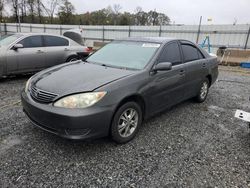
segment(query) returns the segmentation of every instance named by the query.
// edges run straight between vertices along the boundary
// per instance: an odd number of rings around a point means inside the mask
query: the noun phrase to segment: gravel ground
[[[117,145],[107,138],[86,142],[78,142],[68,141],[35,128],[24,115],[20,102],[20,92],[28,77],[11,78],[0,80],[0,187],[134,187],[250,187],[250,132],[246,123],[233,117],[236,109],[241,109],[250,112],[250,71],[233,68],[220,67],[220,74],[217,82],[211,87],[209,95],[205,103],[198,104],[190,100],[176,106],[164,112],[144,123],[135,139],[126,145]]]

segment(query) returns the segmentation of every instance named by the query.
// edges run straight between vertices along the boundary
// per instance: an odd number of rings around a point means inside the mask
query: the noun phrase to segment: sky
[[[89,11],[98,10],[106,7],[110,5],[119,4],[121,5],[122,11],[135,12],[136,7],[140,6],[145,11],[153,10],[156,9],[156,11],[164,13],[170,17],[172,23],[179,24],[198,24],[200,16],[203,16],[202,24],[233,24],[236,20],[238,24],[250,24],[250,0],[69,0],[75,7],[77,13],[83,13]],[[212,21],[207,21],[208,18],[212,18]]]

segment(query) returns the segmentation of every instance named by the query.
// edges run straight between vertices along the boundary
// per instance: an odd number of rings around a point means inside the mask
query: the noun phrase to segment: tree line
[[[85,13],[81,14],[76,14],[74,5],[68,0],[0,0],[0,22],[14,22],[29,23],[52,24],[58,24],[97,25],[166,25],[170,24],[170,18],[166,14],[157,12],[156,10],[152,10],[147,12],[142,9],[141,7],[137,7],[133,13],[127,12],[121,12],[122,8],[119,4],[115,4],[106,8],[99,10]],[[11,14],[9,16],[6,10],[7,8],[11,10]]]

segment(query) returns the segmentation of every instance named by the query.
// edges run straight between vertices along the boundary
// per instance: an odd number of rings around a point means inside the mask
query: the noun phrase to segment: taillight
[[[89,53],[92,52],[93,48],[92,47],[88,47],[84,50],[87,50],[85,51]]]

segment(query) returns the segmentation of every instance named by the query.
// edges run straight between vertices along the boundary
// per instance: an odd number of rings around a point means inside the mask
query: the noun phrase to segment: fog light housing
[[[90,129],[65,129],[65,133],[68,135],[77,136],[84,136],[89,134],[90,133]]]

